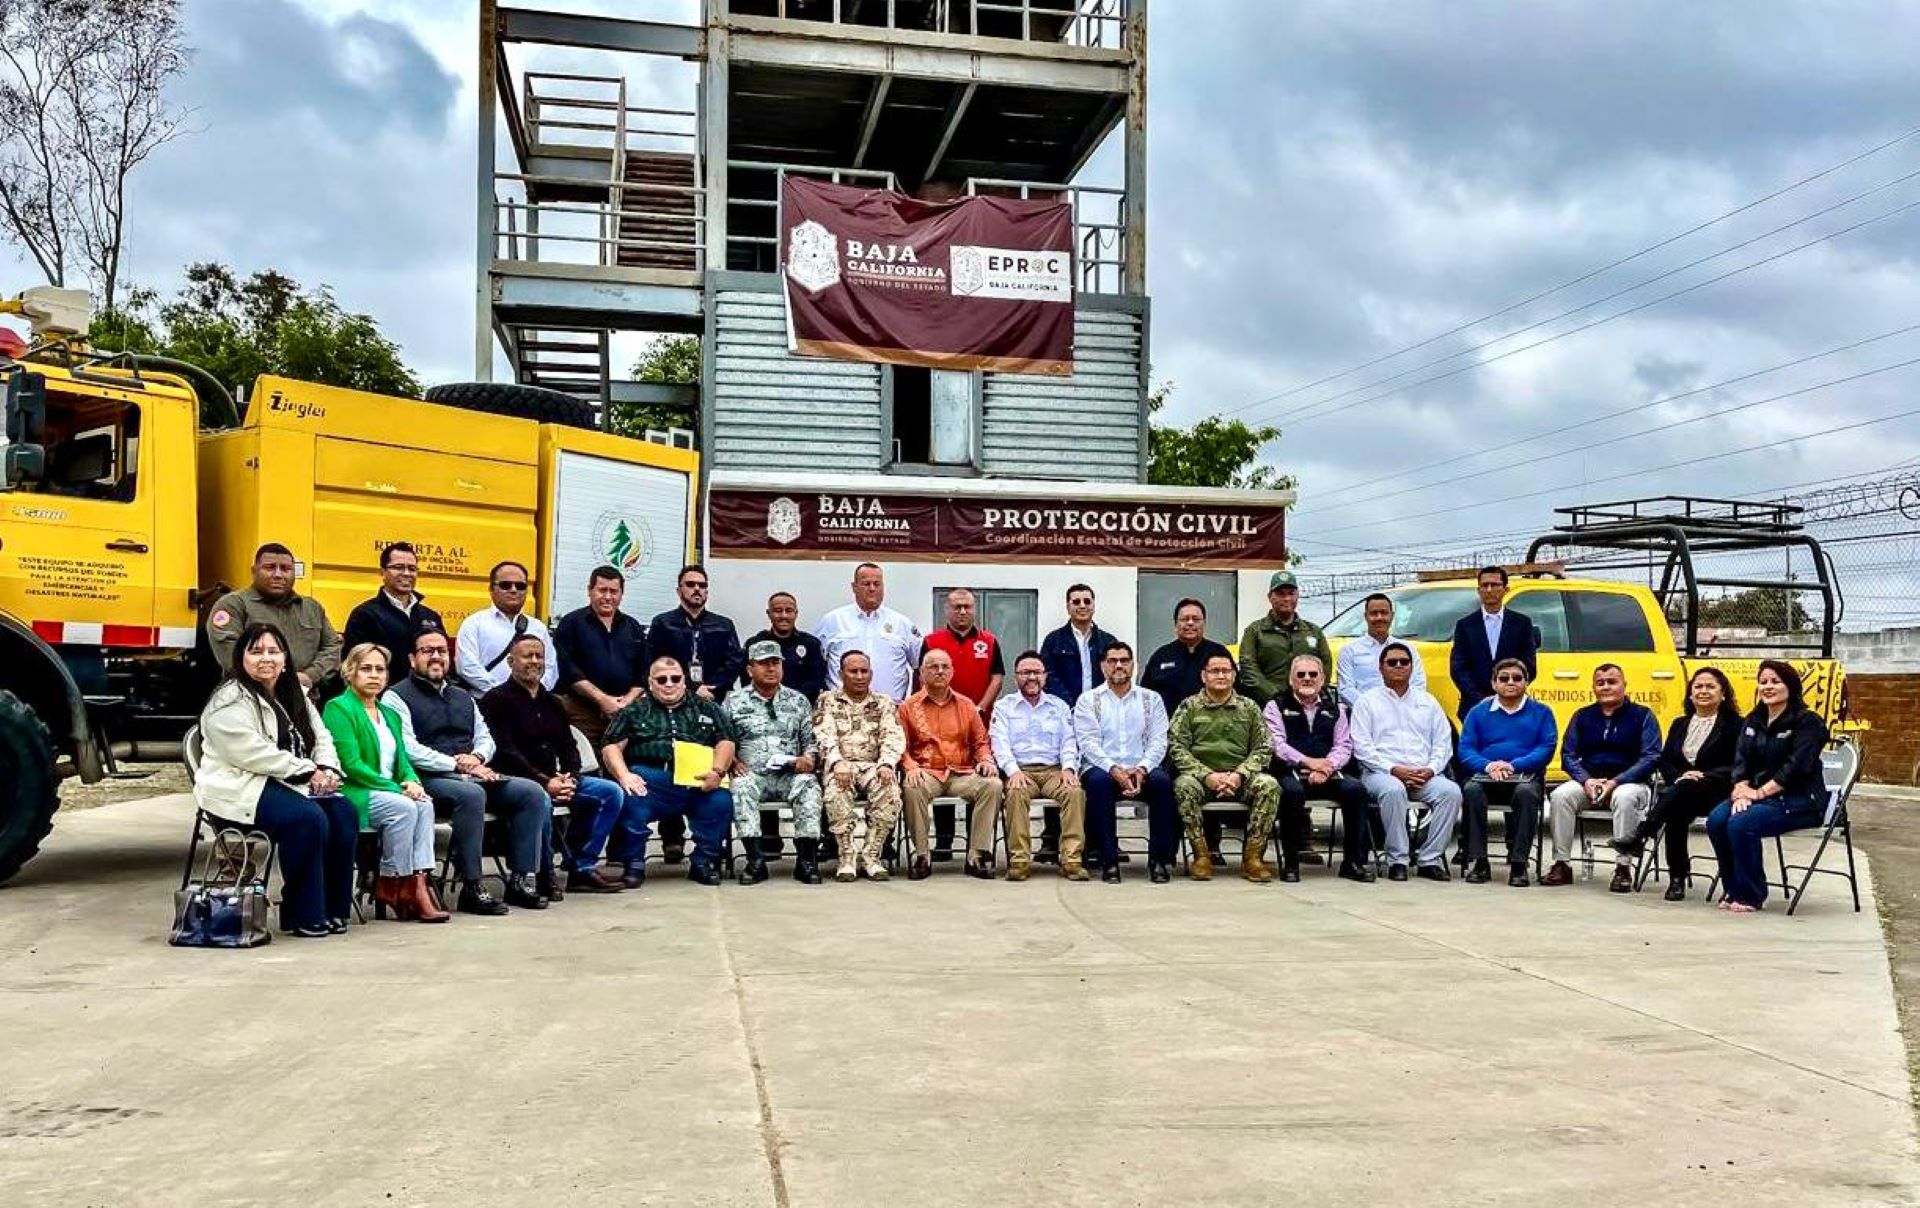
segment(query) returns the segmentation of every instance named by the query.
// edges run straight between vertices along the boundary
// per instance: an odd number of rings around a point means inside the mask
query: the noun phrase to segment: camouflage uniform
[[[823,693],[813,719],[816,738],[823,755],[824,798],[828,824],[843,853],[852,851],[856,793],[867,798],[867,836],[864,854],[869,865],[878,867],[883,848],[898,819],[902,804],[898,765],[905,752],[906,738],[893,700],[872,692],[856,703],[841,689]],[[850,766],[853,773],[852,787],[841,787],[836,774],[841,766]],[[883,781],[878,774],[882,766],[896,771],[893,780]]]
[[[732,692],[724,703],[737,735],[737,759],[748,771],[732,778],[735,834],[743,840],[759,835],[761,802],[767,798],[783,798],[791,809],[795,839],[819,839],[821,832],[822,797],[820,783],[813,773],[767,772],[770,758],[792,759],[806,754],[818,759],[810,707],[803,693],[781,685],[770,702],[751,685]]]
[[[1214,772],[1233,772],[1241,776],[1241,787],[1232,799],[1246,805],[1250,811],[1245,833],[1245,851],[1256,857],[1264,852],[1274,824],[1280,794],[1277,779],[1265,772],[1273,753],[1258,703],[1235,692],[1225,702],[1213,703],[1202,693],[1182,702],[1170,724],[1169,751],[1175,770],[1174,793],[1187,834],[1199,844],[1204,805],[1218,800],[1205,785],[1204,776]]]

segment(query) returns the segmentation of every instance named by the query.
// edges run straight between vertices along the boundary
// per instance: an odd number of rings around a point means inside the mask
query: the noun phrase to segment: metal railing
[[[967,194],[1050,200],[1066,200],[1072,205],[1075,227],[1075,285],[1078,292],[1101,294],[1123,293],[1127,238],[1125,219],[1125,191],[1121,188],[1059,184],[988,178],[968,178]]]
[[[629,105],[624,78],[559,72],[528,72],[523,80],[521,111],[530,152],[573,160],[584,150],[589,163],[605,155],[605,176],[497,172],[495,213],[496,257],[505,260],[614,266],[637,260],[667,261],[697,270],[703,268],[706,223],[700,130],[697,111]],[[635,155],[655,156],[657,162],[686,164],[685,184],[635,179],[632,172]],[[606,200],[582,200],[581,193],[596,194],[603,186]]]
[[[897,189],[897,181],[892,172],[754,161],[729,160],[730,185],[727,200],[727,247],[729,268],[752,271],[777,271],[783,222],[781,210],[784,179],[790,174],[836,183],[888,189]]]
[[[1113,50],[1124,49],[1129,0],[730,0],[730,11],[736,14],[869,27],[970,35]]]

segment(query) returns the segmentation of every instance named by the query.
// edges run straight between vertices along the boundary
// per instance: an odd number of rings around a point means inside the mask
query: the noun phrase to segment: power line
[[[1734,385],[1919,330],[1919,323],[1786,362],[1679,394],[1667,396],[1487,448],[1476,450],[1437,462],[1412,467],[1357,483],[1333,488],[1316,496],[1316,505],[1330,495],[1340,495],[1391,481],[1407,472],[1423,474],[1463,462],[1490,456],[1613,419],[1647,410]],[[1413,486],[1393,494],[1402,494],[1448,483],[1436,482],[1425,486]],[[1305,514],[1312,514],[1319,507],[1309,507]]]
[[[1222,414],[1233,414],[1292,396],[1426,347],[1492,319],[1497,318],[1585,282],[1794,191],[1919,135],[1920,128],[1915,128],[1824,169],[1646,247],[1498,310],[1471,320],[1416,343],[1403,347],[1350,368],[1237,407]]]
[[[1690,417],[1523,460],[1503,469],[1519,469],[1637,439],[1814,393],[1920,363],[1920,357],[1907,360]],[[1456,484],[1446,481],[1415,485],[1369,498],[1371,503]]]
[[[1742,448],[1588,480],[1588,485],[1624,480],[1691,466],[1782,446],[1804,440],[1812,440],[1920,415],[1919,407],[1875,418]],[[1465,511],[1562,492],[1564,487],[1556,486],[1540,490],[1415,514],[1392,517],[1383,520],[1339,526],[1325,531],[1335,532]]]
[[[1704,280],[1497,355],[1364,397],[1337,410],[1350,411],[1410,389],[1445,379],[1569,337],[1710,286],[1804,250],[1920,207],[1920,201],[1911,202],[1892,210],[1804,242]],[[1426,363],[1417,367],[1308,404],[1292,416],[1270,417],[1286,425],[1309,422],[1335,412],[1327,405],[1346,397],[1473,352],[1480,351],[1523,332],[1620,296],[1659,278],[1651,278],[1636,285],[1516,331]],[[1676,272],[1716,257],[1710,256],[1681,267]]]

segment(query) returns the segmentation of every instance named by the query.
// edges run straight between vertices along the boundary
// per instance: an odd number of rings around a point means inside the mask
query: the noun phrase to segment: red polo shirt
[[[967,634],[958,634],[948,626],[928,634],[925,640],[926,649],[938,649],[947,653],[955,666],[951,689],[975,702],[983,701],[990,677],[1006,674],[1000,648],[994,635],[977,627]]]

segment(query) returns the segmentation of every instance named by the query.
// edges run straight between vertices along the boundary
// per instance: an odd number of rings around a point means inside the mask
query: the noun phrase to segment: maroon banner
[[[788,174],[782,187],[782,244],[790,351],[801,355],[968,370],[1069,376],[1073,357],[1073,217],[1070,203],[977,196],[949,202],[925,202],[888,191],[853,188]]]
[[[715,554],[739,557],[867,557],[914,561],[1020,561],[1074,564],[1204,566],[1286,566],[1283,507],[1271,505],[1117,501],[1086,502],[1032,497],[951,498],[865,493],[785,493],[714,488],[709,495],[710,545]]]

